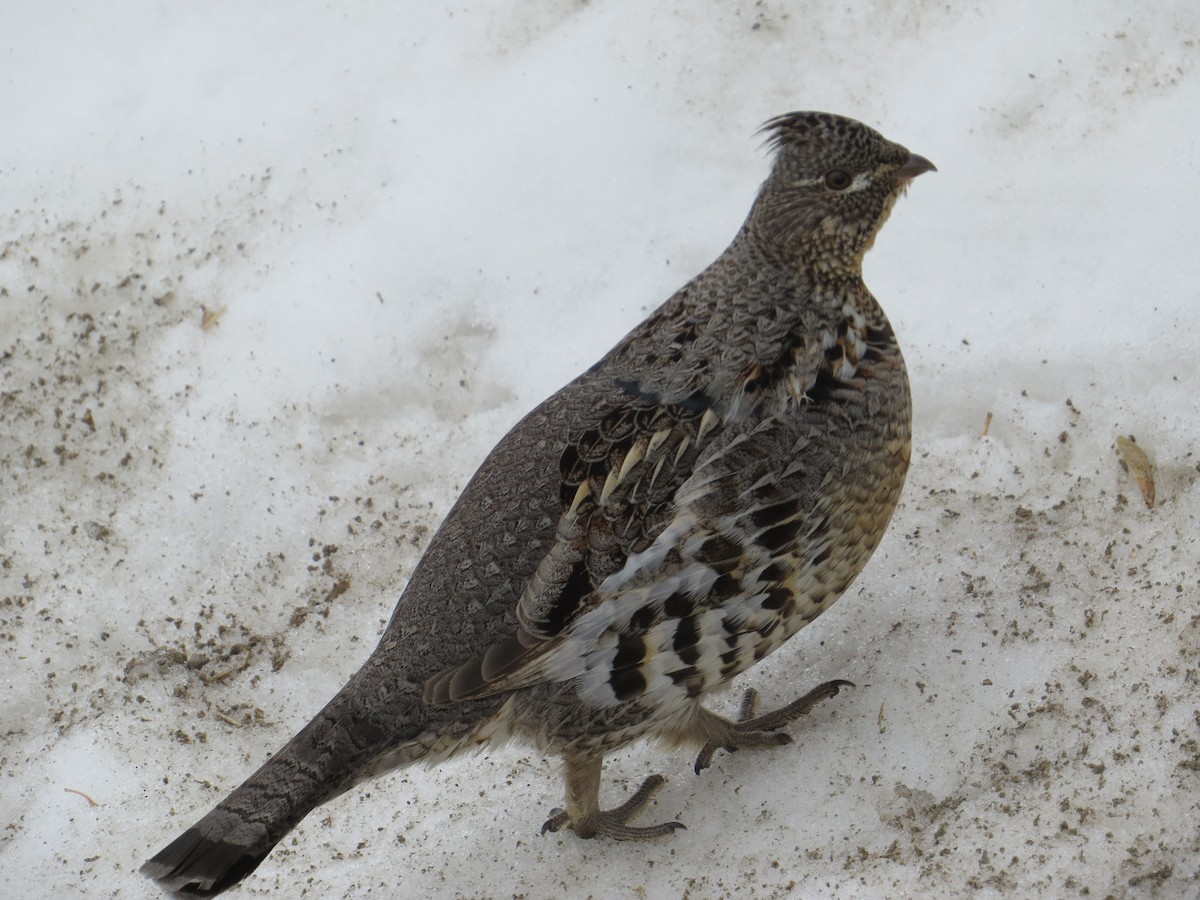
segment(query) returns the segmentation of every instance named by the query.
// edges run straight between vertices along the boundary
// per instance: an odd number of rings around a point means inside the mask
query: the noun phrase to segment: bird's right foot
[[[822,684],[802,697],[785,706],[758,716],[753,716],[757,693],[754,689],[748,689],[743,696],[737,722],[732,722],[710,713],[709,728],[715,726],[721,735],[708,741],[697,756],[694,768],[697,774],[710,766],[716,751],[722,749],[732,752],[740,748],[781,746],[792,743],[790,735],[775,730],[812,711],[818,703],[837,695],[842,687],[853,687],[854,683],[843,679],[836,679]]]

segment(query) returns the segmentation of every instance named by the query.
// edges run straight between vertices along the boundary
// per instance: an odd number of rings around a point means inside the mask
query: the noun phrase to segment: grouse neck
[[[902,188],[879,194],[853,206],[841,206],[828,202],[813,202],[813,198],[794,188],[777,183],[778,179],[773,175],[763,185],[739,234],[753,241],[764,254],[777,257],[782,264],[813,273],[816,277],[835,276],[854,276],[860,278],[864,256],[871,249],[880,230],[889,217]]]

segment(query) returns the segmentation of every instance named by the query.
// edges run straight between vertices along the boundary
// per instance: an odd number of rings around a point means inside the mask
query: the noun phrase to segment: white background
[[[135,867],[220,799],[305,722],[365,659],[432,530],[489,447],[528,409],[588,364],[725,247],[768,167],[755,127],[788,109],[827,109],[860,118],[937,163],[903,198],[867,262],[867,281],[891,315],[908,357],[916,401],[914,461],[903,504],[870,567],[835,609],[743,679],[775,706],[832,677],[859,684],[793,727],[795,747],[725,756],[698,778],[687,755],[638,744],[606,765],[605,800],[615,802],[650,771],[669,776],[646,820],[681,819],[689,829],[657,843],[624,844],[537,833],[561,793],[556,762],[517,746],[381,779],[314,812],[240,889],[246,895],[326,897],[403,896],[893,897],[906,895],[1175,896],[1200,893],[1200,575],[1197,512],[1200,10],[1192,3],[1028,3],[540,2],[452,5],[379,2],[14,2],[0,8],[0,888],[5,897],[155,896]],[[1157,504],[1150,510],[1112,447],[1130,433],[1156,464]]]

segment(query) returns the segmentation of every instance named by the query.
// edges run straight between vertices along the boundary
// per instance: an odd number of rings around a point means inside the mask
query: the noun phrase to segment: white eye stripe
[[[826,185],[826,176],[789,182],[789,186],[795,188],[801,188],[816,187],[836,193],[846,193],[861,190],[870,185],[874,173],[861,173],[853,177],[849,186],[839,191],[834,191]]]
[[[824,176],[817,178],[789,181],[788,186],[793,188],[814,187],[819,187],[824,188]]]

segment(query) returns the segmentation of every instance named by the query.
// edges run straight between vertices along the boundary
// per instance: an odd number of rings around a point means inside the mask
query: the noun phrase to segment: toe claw
[[[569,820],[566,810],[559,808],[555,808],[551,810],[551,815],[543,824],[540,832],[543,837],[547,832],[554,833],[558,832]]]

